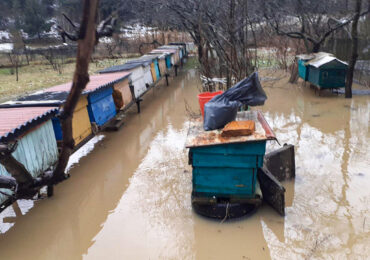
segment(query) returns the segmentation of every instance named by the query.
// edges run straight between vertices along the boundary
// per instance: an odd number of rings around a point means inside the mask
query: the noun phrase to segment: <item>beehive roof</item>
[[[18,137],[24,134],[31,129],[45,122],[56,115],[59,109],[47,107],[23,107],[21,108],[0,108],[0,142],[14,141]]]

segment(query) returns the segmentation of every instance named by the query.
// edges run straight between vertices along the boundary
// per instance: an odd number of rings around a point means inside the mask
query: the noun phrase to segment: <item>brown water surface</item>
[[[188,124],[185,102],[194,110],[198,110],[197,100],[199,77],[195,70],[188,70],[181,73],[168,87],[162,86],[148,93],[144,98],[141,115],[136,114],[134,109],[127,114],[126,123],[119,132],[101,135],[93,140],[74,156],[70,170],[71,178],[56,187],[54,197],[35,202],[31,201],[19,201],[18,206],[10,207],[0,215],[0,259],[271,259],[364,259],[370,257],[370,136],[369,132],[370,110],[370,97],[355,97],[350,100],[330,95],[316,96],[312,90],[300,84],[294,86],[287,84],[287,77],[281,72],[264,71],[261,75],[269,78],[262,82],[269,98],[262,110],[281,143],[287,142],[296,145],[296,180],[284,184],[287,190],[286,217],[281,217],[265,204],[252,217],[221,223],[198,216],[192,210],[190,201],[191,185],[191,169],[187,164],[187,152],[184,146]],[[277,148],[279,144],[271,143],[267,149]]]

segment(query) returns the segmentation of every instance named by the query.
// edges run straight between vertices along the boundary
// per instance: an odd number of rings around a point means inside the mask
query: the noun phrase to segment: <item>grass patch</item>
[[[11,75],[9,67],[0,69],[0,102],[12,99],[17,96],[25,95],[35,91],[72,81],[72,77],[75,69],[75,62],[63,64],[62,75],[52,69],[51,65],[41,64],[34,64],[27,66],[19,67],[19,80],[16,82],[16,75]],[[111,66],[125,63],[129,59],[106,59],[102,60],[98,60],[90,63],[89,72],[91,75],[96,73],[104,68]]]
[[[0,75],[11,75],[12,73],[11,69],[7,68],[0,68]]]
[[[200,65],[197,57],[195,56],[190,56],[192,57],[188,57],[186,63],[184,64],[184,68],[186,69],[199,68]]]

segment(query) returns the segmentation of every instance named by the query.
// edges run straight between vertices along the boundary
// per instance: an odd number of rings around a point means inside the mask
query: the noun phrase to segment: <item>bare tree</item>
[[[57,165],[54,171],[45,173],[41,178],[33,178],[23,165],[12,156],[12,153],[15,149],[15,145],[4,144],[0,144],[0,162],[13,177],[0,176],[0,188],[6,188],[15,190],[15,199],[26,198],[32,198],[42,186],[46,185],[51,186],[56,184],[66,179],[65,170],[70,156],[74,147],[74,142],[72,134],[72,115],[81,94],[89,81],[89,76],[88,71],[89,63],[94,47],[98,41],[98,37],[104,36],[108,36],[112,34],[112,29],[103,21],[98,27],[96,23],[99,0],[83,0],[83,7],[82,20],[80,24],[75,26],[75,30],[73,36],[78,43],[76,66],[73,78],[71,89],[63,109],[60,114],[63,136],[62,148],[60,153]]]
[[[352,98],[352,85],[355,66],[357,60],[358,54],[358,23],[360,16],[362,1],[363,0],[356,0],[356,4],[354,20],[353,20],[351,33],[352,41],[351,55],[349,63],[349,67],[347,72],[345,88],[345,97],[348,98]]]
[[[22,55],[24,51],[25,47],[25,45],[24,43],[20,32],[16,30],[13,30],[11,33],[12,37],[13,47],[10,53],[8,53],[8,57],[10,62],[15,70],[16,77],[16,81],[18,81],[19,78],[18,73],[19,66],[21,65],[22,61]]]
[[[345,14],[338,14],[339,10],[343,10],[343,3],[329,0],[327,1],[313,0],[307,1],[297,0],[299,1],[289,0],[284,2],[272,0],[263,1],[263,14],[268,24],[275,30],[278,35],[286,36],[291,38],[303,40],[306,46],[307,52],[318,52],[327,38],[337,31],[352,23],[356,19],[356,15],[346,10]],[[359,17],[363,16],[369,13],[370,10],[366,10],[358,14]]]

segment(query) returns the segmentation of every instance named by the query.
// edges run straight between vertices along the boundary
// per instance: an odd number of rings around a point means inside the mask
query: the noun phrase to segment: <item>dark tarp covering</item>
[[[204,109],[204,129],[207,131],[222,128],[228,123],[235,120],[239,107],[242,105],[254,106],[263,105],[267,97],[264,91],[261,86],[258,76],[258,72],[254,72],[253,74],[238,83],[226,91],[222,94],[216,96],[206,103]]]

